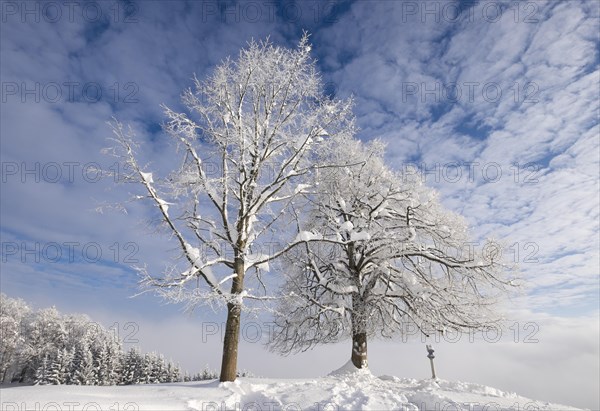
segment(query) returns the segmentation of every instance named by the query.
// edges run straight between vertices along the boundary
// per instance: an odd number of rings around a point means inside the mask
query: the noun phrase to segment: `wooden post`
[[[437,378],[435,372],[434,364],[433,359],[435,358],[434,354],[434,350],[432,349],[431,345],[426,345],[426,348],[428,352],[428,354],[427,356],[430,360],[431,369],[432,373],[432,379],[436,379]]]

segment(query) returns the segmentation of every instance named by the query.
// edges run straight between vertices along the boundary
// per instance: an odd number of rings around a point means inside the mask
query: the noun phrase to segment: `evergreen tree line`
[[[113,357],[105,350],[95,353],[89,349],[76,347],[69,350],[65,348],[59,350],[53,355],[45,356],[36,371],[34,384],[39,385],[51,384],[58,385],[64,384],[83,385],[106,385],[151,384],[183,381],[179,367],[170,362],[166,362],[163,356],[155,353],[141,354],[138,349],[132,348],[125,353],[119,351]]]
[[[135,346],[124,352],[122,343],[114,333],[82,315],[62,315],[55,307],[34,311],[23,300],[10,298],[0,293],[0,382],[8,383],[13,382],[42,385],[49,384],[60,385],[64,384],[87,385],[147,384],[205,380],[218,378],[218,374],[207,367],[202,372],[192,375],[182,372],[179,366],[165,359],[163,355],[155,353],[142,353]],[[248,372],[239,376],[249,376]]]

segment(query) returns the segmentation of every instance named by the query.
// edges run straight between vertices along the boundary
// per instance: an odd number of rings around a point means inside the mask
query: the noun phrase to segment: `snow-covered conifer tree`
[[[152,378],[152,383],[160,383],[164,382],[165,373],[164,375],[165,367],[164,358],[162,354],[154,353],[152,360],[153,361]]]
[[[150,384],[152,381],[153,370],[153,366],[154,366],[152,357],[150,353],[145,353],[142,358],[142,365],[141,369],[140,382],[144,384]]]
[[[130,384],[138,384],[144,382],[143,377],[143,368],[144,358],[141,354],[138,348],[132,347],[123,358],[122,373],[122,383],[127,385]]]
[[[117,339],[113,338],[107,338],[106,345],[107,358],[106,369],[107,380],[106,381],[107,385],[115,385],[119,383],[121,370],[121,359],[123,355],[121,343]]]
[[[175,382],[176,380],[174,376],[174,365],[169,361],[166,366],[166,367],[164,371],[163,377],[160,382]]]
[[[179,364],[174,364],[176,365],[173,365],[171,377],[172,381],[170,382],[183,382],[183,376],[181,370],[181,368]]]
[[[47,356],[45,356],[42,360],[39,366],[36,371],[36,374],[34,384],[37,385],[44,385],[49,384],[49,361]]]
[[[73,355],[70,351],[65,348],[61,349],[58,349],[55,356],[51,362],[48,371],[48,375],[47,379],[49,384],[57,385],[61,385],[70,383],[70,373],[72,366]]]
[[[75,348],[74,363],[74,374],[73,383],[77,385],[94,385],[96,378],[96,369],[92,352],[90,348],[90,343],[88,337],[84,336]]]
[[[95,366],[96,374],[95,385],[110,385],[109,378],[109,372],[108,367],[109,361],[108,352],[106,344],[103,341],[98,349],[95,360]]]

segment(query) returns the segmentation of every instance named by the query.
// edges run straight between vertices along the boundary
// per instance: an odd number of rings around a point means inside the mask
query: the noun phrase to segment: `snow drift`
[[[101,410],[127,411],[148,410],[188,410],[211,411],[240,410],[246,411],[277,410],[286,411],[309,410],[315,411],[336,410],[394,410],[411,411],[422,410],[445,411],[466,410],[470,411],[527,410],[576,410],[576,408],[528,399],[512,393],[481,385],[461,382],[403,379],[391,376],[375,377],[367,370],[353,370],[345,366],[322,378],[289,380],[281,379],[239,378],[234,382],[219,383],[219,381],[104,387],[64,386],[37,386],[6,388],[1,389],[1,410],[8,410]]]

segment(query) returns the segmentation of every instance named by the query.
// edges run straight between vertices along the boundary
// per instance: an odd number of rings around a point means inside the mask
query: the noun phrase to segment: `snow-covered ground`
[[[36,386],[1,388],[0,393],[2,410],[10,411],[33,410],[89,410],[133,411],[140,410],[195,410],[210,411],[241,410],[245,411],[276,410],[288,411],[307,410],[321,411],[330,410],[428,410],[436,411],[475,410],[487,411],[508,410],[576,410],[576,408],[529,399],[482,385],[460,382],[405,379],[389,376],[376,377],[367,371],[349,371],[349,367],[345,366],[325,377],[293,380],[281,379],[241,378],[231,383],[220,383],[216,381],[146,385],[115,386],[111,387],[73,386]]]

